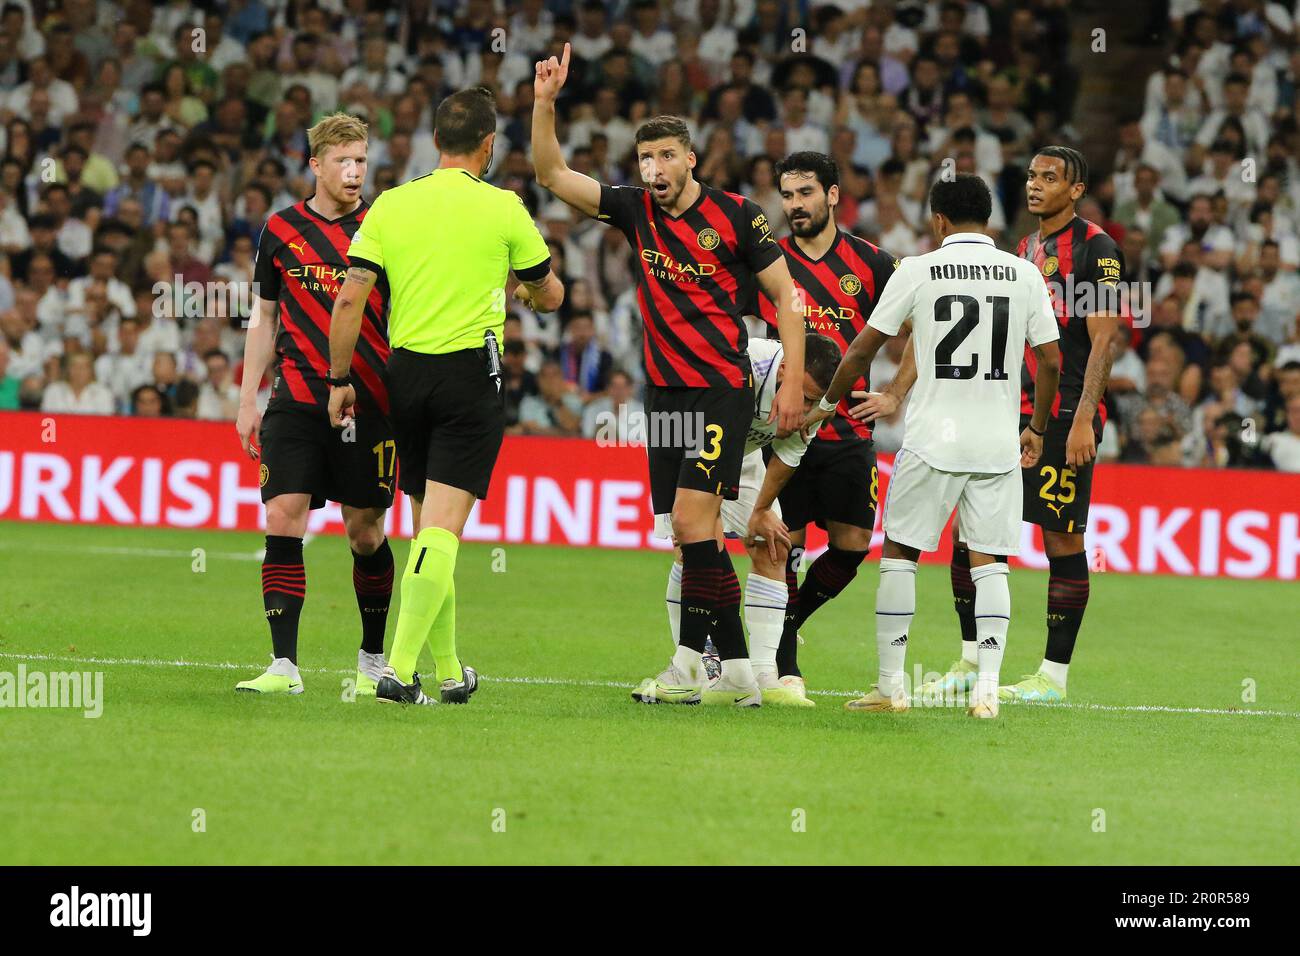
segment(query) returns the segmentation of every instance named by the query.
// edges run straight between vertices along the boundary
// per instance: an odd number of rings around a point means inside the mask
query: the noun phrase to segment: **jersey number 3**
[[[970,295],[944,295],[935,300],[935,323],[952,322],[954,315],[953,305],[961,305],[961,316],[937,344],[934,358],[936,379],[968,380],[974,378],[979,368],[979,352],[975,351],[966,365],[953,364],[953,356],[959,346],[980,323],[980,302]],[[985,301],[992,305],[992,328],[991,369],[982,376],[987,380],[1004,380],[1008,377],[1004,367],[1009,321],[1009,298],[1004,296],[987,296]]]

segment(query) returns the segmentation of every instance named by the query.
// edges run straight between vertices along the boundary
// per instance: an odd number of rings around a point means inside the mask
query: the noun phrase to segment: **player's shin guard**
[[[767,578],[751,571],[747,579],[744,598],[744,617],[749,636],[752,668],[756,678],[766,674],[775,679],[778,675],[777,654],[781,643],[787,596],[787,589],[784,582]]]
[[[793,547],[787,559],[786,576],[787,600],[781,639],[777,654],[777,665],[779,676],[802,676],[797,663],[798,631],[799,584],[797,574],[804,552],[803,547]]]
[[[447,529],[432,527],[422,530],[413,541],[401,585],[401,604],[389,663],[403,684],[411,683],[418,655],[426,639],[430,640],[439,679],[459,678],[460,668],[455,652],[454,626],[439,635],[437,644],[432,644],[434,624],[449,599],[453,605],[452,584],[459,539]]]
[[[1066,556],[1049,558],[1050,574],[1047,607],[1047,642],[1043,668],[1063,689],[1066,684],[1066,670],[1071,659],[1088,601],[1090,590],[1088,561],[1086,551]]]
[[[974,608],[976,591],[972,578],[969,550],[963,545],[956,545],[954,549],[950,565],[950,578],[955,610],[960,623],[962,642],[962,659],[973,664],[977,663],[976,642],[976,625]]]
[[[844,550],[829,546],[825,552],[812,564],[799,591],[797,622],[801,626],[824,604],[840,594],[857,574],[858,568],[867,555],[867,551],[856,551]]]
[[[262,566],[262,584],[265,614],[270,628],[275,658],[286,658],[295,664],[299,621],[305,597],[305,571],[302,552],[303,542],[301,537],[267,535],[265,555]]]
[[[978,673],[975,691],[975,703],[997,696],[1001,663],[1004,655],[1010,616],[1009,567],[1004,563],[996,562],[991,564],[973,568],[970,572],[975,591],[973,610],[977,636]]]
[[[878,691],[885,696],[892,697],[904,691],[903,680],[908,631],[915,612],[915,579],[918,562],[896,558],[882,558],[880,564],[880,578],[876,600],[876,621],[879,664]]]
[[[673,563],[670,567],[666,596],[666,605],[674,647],[680,643],[682,589],[682,565]]]
[[[382,654],[387,618],[391,602],[394,574],[394,558],[388,541],[386,537],[375,552],[365,556],[353,550],[353,582],[362,624],[361,650],[368,654]]]

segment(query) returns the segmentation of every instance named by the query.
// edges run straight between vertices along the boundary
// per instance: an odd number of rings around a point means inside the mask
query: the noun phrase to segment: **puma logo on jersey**
[[[294,250],[297,254],[301,256],[305,249],[305,242],[297,243],[289,242],[288,244],[290,248]]]
[[[391,485],[391,481],[379,481],[377,484],[387,492],[391,493],[392,489]]]
[[[702,461],[697,461],[695,465],[704,472],[707,478],[711,478],[711,472],[717,466],[705,466]]]
[[[1054,511],[1058,518],[1062,517],[1061,513],[1061,509],[1064,505],[1054,504],[1049,502],[1045,505]]]

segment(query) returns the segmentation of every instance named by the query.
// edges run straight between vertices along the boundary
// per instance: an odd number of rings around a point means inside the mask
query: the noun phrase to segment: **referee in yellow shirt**
[[[454,93],[438,105],[434,135],[441,157],[437,170],[381,194],[373,204],[349,247],[349,269],[334,304],[330,326],[329,416],[334,427],[346,426],[355,394],[348,375],[365,304],[382,272],[390,291],[389,337],[392,350],[386,372],[400,487],[412,500],[416,533],[401,582],[401,604],[388,665],[375,693],[380,701],[421,704],[438,702],[423,693],[415,667],[421,647],[429,640],[442,703],[466,703],[478,684],[477,673],[461,664],[456,652],[454,570],[460,535],[476,499],[485,498],[505,430],[498,347],[505,318],[505,286],[509,270],[521,281],[514,296],[533,309],[552,312],[563,302],[564,286],[551,270],[548,249],[518,195],[483,182],[494,148],[496,113],[492,92],[479,88]],[[376,467],[392,469],[391,457]]]

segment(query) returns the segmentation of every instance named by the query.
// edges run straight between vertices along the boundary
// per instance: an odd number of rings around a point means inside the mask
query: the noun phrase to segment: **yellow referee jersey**
[[[384,272],[390,288],[389,338],[391,346],[432,355],[483,346],[485,330],[490,329],[500,339],[506,311],[504,289],[509,269],[521,273],[546,261],[550,252],[518,195],[486,183],[462,169],[444,168],[383,192],[371,206],[352,239],[348,255],[351,264]]]

